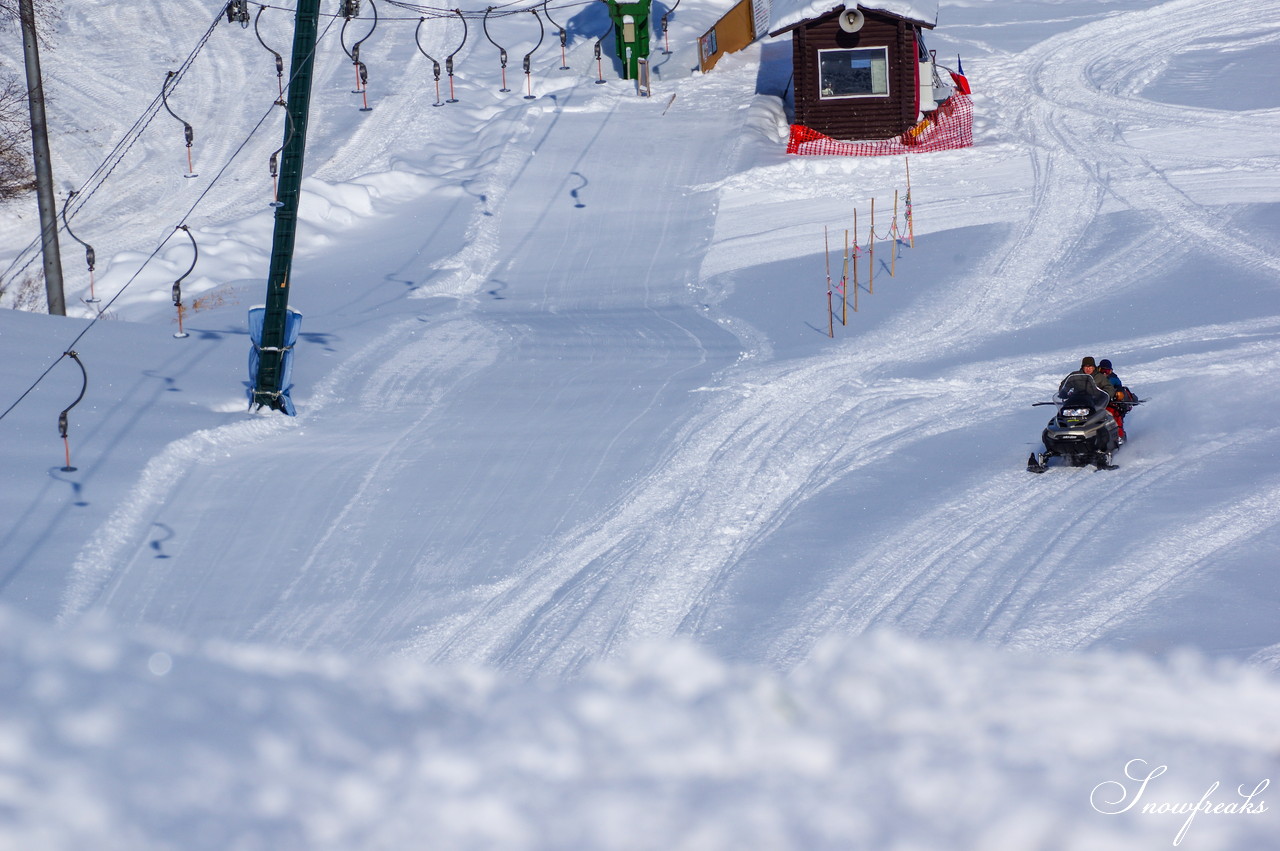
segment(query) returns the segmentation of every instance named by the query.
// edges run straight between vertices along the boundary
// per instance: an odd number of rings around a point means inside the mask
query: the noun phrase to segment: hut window
[[[853,49],[827,49],[818,51],[819,75],[819,91],[821,99],[836,98],[888,96],[887,47]]]

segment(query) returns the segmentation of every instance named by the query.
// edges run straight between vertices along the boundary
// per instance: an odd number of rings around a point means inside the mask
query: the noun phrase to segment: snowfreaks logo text
[[[1228,793],[1218,794],[1220,782],[1215,780],[1197,802],[1175,802],[1152,800],[1147,793],[1150,782],[1167,771],[1167,765],[1150,767],[1144,759],[1132,759],[1124,767],[1125,780],[1107,780],[1094,787],[1090,796],[1090,803],[1097,812],[1109,815],[1116,815],[1130,811],[1142,803],[1140,813],[1159,815],[1186,815],[1185,820],[1173,840],[1173,845],[1180,845],[1197,814],[1219,815],[1260,814],[1267,811],[1267,805],[1257,797],[1269,786],[1270,779],[1263,779],[1250,790],[1246,784],[1237,787],[1237,798]]]

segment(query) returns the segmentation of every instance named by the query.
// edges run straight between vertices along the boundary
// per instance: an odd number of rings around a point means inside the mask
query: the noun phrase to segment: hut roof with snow
[[[797,23],[822,17],[828,13],[846,8],[845,4],[828,0],[772,0],[769,27],[770,33],[777,33],[789,29]],[[906,20],[932,28],[937,24],[939,0],[872,0],[857,5],[860,9],[884,12]]]

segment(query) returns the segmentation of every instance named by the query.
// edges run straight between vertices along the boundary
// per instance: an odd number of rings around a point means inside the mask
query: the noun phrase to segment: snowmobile
[[[1091,465],[1100,470],[1117,469],[1112,463],[1112,454],[1121,444],[1118,424],[1106,407],[1111,401],[1109,394],[1097,387],[1092,376],[1081,373],[1068,376],[1059,390],[1056,402],[1034,403],[1038,405],[1056,405],[1057,411],[1041,434],[1045,452],[1030,454],[1026,467],[1029,472],[1042,473],[1046,471],[1052,458],[1063,458],[1068,465],[1077,467]],[[1121,415],[1131,407],[1131,403],[1118,401]]]

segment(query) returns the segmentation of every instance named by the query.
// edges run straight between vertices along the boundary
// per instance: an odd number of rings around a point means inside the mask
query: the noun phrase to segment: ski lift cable
[[[64,214],[72,219],[110,176],[158,114],[162,104],[162,97],[158,94],[143,111],[126,133],[76,191],[80,197],[75,207]],[[39,256],[38,252],[33,253],[40,243],[40,236],[36,236],[28,245],[17,254],[6,269],[0,273],[0,281],[23,273]],[[223,19],[223,10],[219,8],[211,23],[176,72],[178,80],[187,72]],[[27,258],[23,263],[23,257],[29,254]]]
[[[86,194],[76,211],[71,212],[73,216],[112,173],[127,152],[154,119],[164,101],[163,96],[157,96],[144,114],[145,123],[141,117],[135,124],[136,134],[131,128],[132,138],[127,135],[112,153],[115,154],[127,140],[128,144],[98,181],[98,185]],[[185,76],[221,21],[221,14],[215,16],[213,22],[203,35],[196,46],[173,74],[172,86],[167,90],[173,91]],[[86,181],[87,186],[111,158],[110,154],[107,159]]]
[[[100,172],[104,165],[114,157],[115,161],[105,173],[97,181],[97,185],[83,195],[75,208],[65,213],[66,218],[74,217],[103,184],[132,147],[141,137],[142,133],[159,112],[161,107],[161,100],[158,94],[144,113],[145,120],[136,132],[131,131],[108,156],[95,172]],[[23,262],[23,258],[40,244],[40,237],[36,236],[23,250],[19,252],[0,276],[1,280],[22,274],[39,256],[38,252],[33,253]],[[82,189],[93,181],[93,175],[82,184]]]
[[[394,5],[418,12],[421,16],[432,17],[445,17],[451,15],[459,15],[466,19],[476,20],[493,19],[518,15],[541,8],[550,20],[550,9],[549,0],[542,0],[542,2],[500,4],[487,7],[483,10],[472,11],[460,9],[441,9],[400,2],[400,0],[385,0]],[[557,11],[572,9],[588,5],[588,2],[559,3],[554,7]],[[559,30],[564,27],[552,22]]]
[[[413,13],[412,16],[395,16],[380,14],[379,20],[390,22],[417,22],[423,17],[430,19],[447,18],[457,14],[471,20],[482,20],[485,16],[485,9],[470,10],[427,6],[390,0],[384,0],[389,4]],[[493,5],[489,17],[493,19],[521,14],[543,6],[542,2],[529,3],[522,0],[522,2]],[[579,2],[561,3],[556,6],[556,10],[568,10],[589,5],[589,0],[579,0]]]
[[[463,15],[472,19],[481,19],[484,15],[484,10],[478,9],[473,11],[441,6],[434,6],[397,0],[384,0],[388,4],[414,13],[414,17],[396,17],[380,16],[380,20],[414,22],[423,16],[430,18],[442,18],[451,16],[460,11]],[[526,0],[512,0],[512,2],[495,4],[493,18],[514,14],[518,14],[543,5],[540,1],[531,3]],[[571,0],[571,2],[561,2],[556,5],[556,10],[565,10],[593,5],[598,0]],[[293,8],[265,3],[253,3],[261,8],[292,13],[297,11]],[[321,17],[338,18],[343,16],[339,13],[330,13],[320,12]]]
[[[176,71],[171,71],[160,93],[144,110],[128,131],[76,191],[76,201],[64,209],[64,225],[77,215],[112,174],[158,114],[159,109],[164,108],[184,125],[184,137],[189,124],[168,108],[167,95],[173,93],[216,29],[226,18],[226,5],[217,10],[208,27],[192,50]],[[490,6],[484,11],[468,11],[408,3],[401,0],[386,0],[399,8],[418,10],[427,17],[458,17],[464,24],[463,42],[448,58],[454,57],[465,45],[467,36],[465,28],[468,18],[500,17],[534,10],[541,4],[549,19],[549,1],[525,5],[515,2]],[[40,239],[37,235],[18,253],[0,275],[0,281],[24,273],[36,261]],[[266,3],[254,3],[258,8],[259,18],[254,20],[255,34],[263,47],[275,56],[278,64],[278,77],[282,75],[283,58],[262,39],[258,21],[263,10],[270,9],[278,11],[295,12],[293,8]],[[595,0],[578,0],[556,5],[557,10],[586,6]],[[328,14],[332,22],[341,16]]]
[[[114,303],[139,277],[177,231],[176,228],[165,235],[134,273],[108,301],[101,311],[86,324],[66,348],[0,415],[0,421],[6,417],[47,378],[51,372],[97,324]],[[219,182],[231,166],[265,124],[277,104],[274,100],[254,126],[195,200],[179,222],[179,227],[186,224],[207,195]],[[332,21],[317,38],[316,50],[332,27]],[[223,12],[220,8],[218,15],[220,20]]]
[[[263,125],[270,114],[270,108],[262,117],[215,176],[197,198],[177,226],[161,240],[133,274],[107,302],[97,316],[93,317],[89,322],[69,344],[68,349],[73,349],[96,324],[110,308],[137,280],[177,231],[187,229],[187,222],[195,210]],[[13,404],[0,415],[0,421],[9,413],[43,380],[62,358],[66,356],[66,352],[54,361]],[[271,109],[276,107],[273,101]]]
[[[80,200],[72,210],[65,212],[65,217],[74,217],[110,176],[157,115],[163,102],[162,95],[157,95],[112,150],[76,191],[81,195]],[[36,259],[34,254],[19,266],[23,256],[34,249],[41,240],[37,236],[11,262],[9,267],[0,275],[0,280],[24,272]],[[176,73],[179,79],[186,73],[220,22],[223,14],[219,11],[212,23]],[[92,188],[85,191],[92,184]]]

